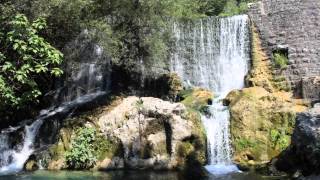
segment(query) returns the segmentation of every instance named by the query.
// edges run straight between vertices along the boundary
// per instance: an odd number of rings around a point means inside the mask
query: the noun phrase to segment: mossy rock
[[[187,107],[188,107],[201,112],[205,112],[207,107],[212,104],[213,94],[211,91],[205,89],[199,88],[193,88],[195,89],[190,89],[182,91],[179,93],[179,97],[183,100],[181,102]]]
[[[168,80],[169,90],[169,92],[168,93],[170,97],[174,97],[175,98],[179,93],[180,92],[183,90],[183,84],[181,79],[177,73],[171,73],[166,75]]]
[[[98,160],[104,160],[105,158],[109,158],[111,159],[116,156],[118,157],[122,157],[123,155],[123,149],[120,140],[112,139],[108,139],[102,135],[98,135],[95,140],[93,146],[94,144],[95,154]]]
[[[260,87],[253,87],[249,88],[246,88],[242,90],[233,91],[227,96],[225,102],[230,106],[232,143],[234,150],[234,161],[242,166],[258,166],[268,162],[273,158],[279,155],[281,151],[287,148],[290,143],[290,139],[295,123],[296,112],[295,109],[295,105],[290,99],[290,93],[282,92],[271,93]]]
[[[192,132],[192,136],[187,139],[185,139],[182,143],[178,145],[176,150],[178,153],[179,157],[185,161],[189,159],[188,158],[192,153],[192,160],[196,161],[200,164],[205,165],[207,161],[207,142],[205,129],[203,125],[201,120],[201,116],[200,112],[195,110],[191,108],[187,108],[187,110],[183,116],[183,118],[187,119],[187,120],[192,122],[193,126]]]

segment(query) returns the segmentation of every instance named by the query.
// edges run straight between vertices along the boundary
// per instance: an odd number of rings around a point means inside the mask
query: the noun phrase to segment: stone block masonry
[[[262,45],[269,57],[272,58],[272,53],[277,50],[282,49],[288,50],[288,66],[283,73],[287,79],[291,82],[295,97],[303,98],[313,100],[320,100],[320,85],[313,83],[315,78],[317,79],[320,74],[320,0],[262,0],[249,6],[248,14],[260,33],[260,37],[262,41]],[[309,78],[310,82],[306,82]]]

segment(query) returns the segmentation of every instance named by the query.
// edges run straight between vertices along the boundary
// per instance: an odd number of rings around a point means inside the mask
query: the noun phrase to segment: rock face
[[[26,169],[32,169],[39,166],[52,170],[67,169],[69,164],[66,161],[66,154],[72,147],[72,143],[76,136],[77,129],[81,127],[94,127],[98,133],[93,143],[97,160],[94,169],[100,170],[123,169],[152,169],[157,170],[180,169],[188,169],[188,167],[197,164],[196,168],[201,169],[202,165],[206,162],[206,141],[204,131],[199,114],[186,108],[182,103],[173,103],[159,99],[150,97],[146,97],[140,98],[132,96],[122,99],[114,100],[110,105],[98,108],[92,111],[76,117],[67,119],[61,124],[61,128],[56,138],[56,142],[43,150],[38,150],[26,164]]]
[[[192,121],[183,118],[183,114],[187,111],[183,104],[176,103],[174,104],[154,98],[146,98],[128,97],[118,106],[112,111],[101,116],[98,121],[101,130],[106,137],[111,137],[119,139],[121,142],[124,150],[123,159],[127,167],[133,169],[143,169],[147,168],[158,169],[173,169],[182,165],[180,155],[184,153],[181,148],[184,148],[184,142],[188,142],[195,137]],[[114,159],[111,159],[109,162],[112,163]]]
[[[292,142],[289,148],[284,152],[280,155],[279,159],[276,164],[276,167],[280,170],[289,172],[294,173],[299,169],[303,175],[310,175],[311,173],[320,174],[320,104],[316,104],[314,108],[311,109],[307,112],[298,114],[297,119],[296,125],[292,137]]]
[[[262,40],[262,46],[266,51],[268,56],[271,58],[274,51],[280,50],[287,54],[289,60],[287,69],[284,72],[285,75],[292,84],[295,96],[312,99],[315,98],[319,99],[320,87],[309,83],[304,83],[304,92],[302,92],[302,77],[308,77],[318,76],[320,69],[320,56],[319,52],[320,42],[320,30],[319,26],[320,12],[320,0],[262,0],[254,4],[251,4],[248,13],[254,24],[256,25]]]
[[[232,91],[225,100],[225,104],[229,104],[231,117],[231,125],[232,143],[234,150],[234,161],[238,164],[248,167],[268,163],[271,159],[275,157],[290,144],[290,137],[292,133],[295,121],[295,116],[296,112],[305,109],[305,107],[296,105],[290,98],[290,94],[285,92],[277,92],[271,93],[260,87],[253,87],[240,90]]]

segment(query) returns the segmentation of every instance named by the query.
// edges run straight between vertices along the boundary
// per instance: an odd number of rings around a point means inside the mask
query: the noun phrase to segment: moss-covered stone
[[[106,158],[110,158],[111,159],[116,156],[122,157],[123,156],[123,152],[120,141],[115,139],[108,139],[102,135],[98,135],[95,140],[93,145],[95,150],[95,154],[98,160],[102,160]]]
[[[213,94],[211,91],[201,88],[193,88],[195,89],[190,89],[182,91],[179,94],[182,100],[181,102],[187,107],[191,108],[197,111],[204,112],[205,112],[209,104],[212,104]]]
[[[248,86],[253,86],[253,87],[257,86],[262,87],[268,91],[270,92],[274,91],[274,86],[273,88],[272,82],[273,78],[271,68],[272,70],[272,64],[266,53],[264,51],[262,47],[260,39],[259,34],[255,26],[252,24],[251,28],[252,30],[252,34],[251,32],[252,38],[252,42],[251,40],[252,46],[252,66],[248,76],[247,75],[246,81]]]
[[[187,111],[182,115],[183,118],[188,120],[192,122],[193,126],[192,132],[193,136],[186,140],[176,148],[179,153],[179,155],[185,162],[185,169],[189,169],[187,166],[190,166],[190,164],[198,163],[202,165],[206,164],[207,160],[206,151],[207,153],[206,144],[207,140],[206,137],[206,133],[201,120],[201,113],[206,113],[206,109],[208,105],[212,104],[213,94],[211,91],[205,89],[199,88],[193,88],[195,89],[190,89],[182,91],[179,94],[182,99],[182,103],[187,107]]]
[[[179,93],[179,92],[183,90],[183,85],[181,79],[178,74],[174,73],[169,73],[171,74],[166,75],[168,79],[169,90],[168,93],[170,97],[175,99]]]
[[[291,100],[291,94],[286,92],[280,91],[271,93],[261,87],[252,87],[250,88],[246,88],[242,90],[232,91],[227,97],[225,101],[230,107],[232,143],[234,150],[234,158],[235,162],[243,166],[254,166],[269,162],[271,159],[275,157],[290,144],[290,137],[292,133],[295,121],[296,110],[298,109],[302,110],[307,108],[303,108]],[[297,108],[298,105],[301,108]]]
[[[183,116],[187,120],[192,122],[193,126],[192,131],[192,136],[180,143],[176,148],[177,154],[178,154],[180,163],[182,164],[184,175],[190,178],[198,178],[207,176],[206,171],[203,167],[207,162],[207,142],[205,130],[201,121],[201,116],[200,112],[196,110],[189,107]]]

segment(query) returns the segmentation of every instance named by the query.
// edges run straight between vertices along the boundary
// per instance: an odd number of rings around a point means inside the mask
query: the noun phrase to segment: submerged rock
[[[315,104],[314,108],[311,109],[307,112],[297,114],[297,119],[295,128],[292,137],[292,142],[289,148],[280,155],[276,165],[277,169],[289,172],[293,174],[299,171],[301,171],[303,175],[320,174],[320,104]]]

